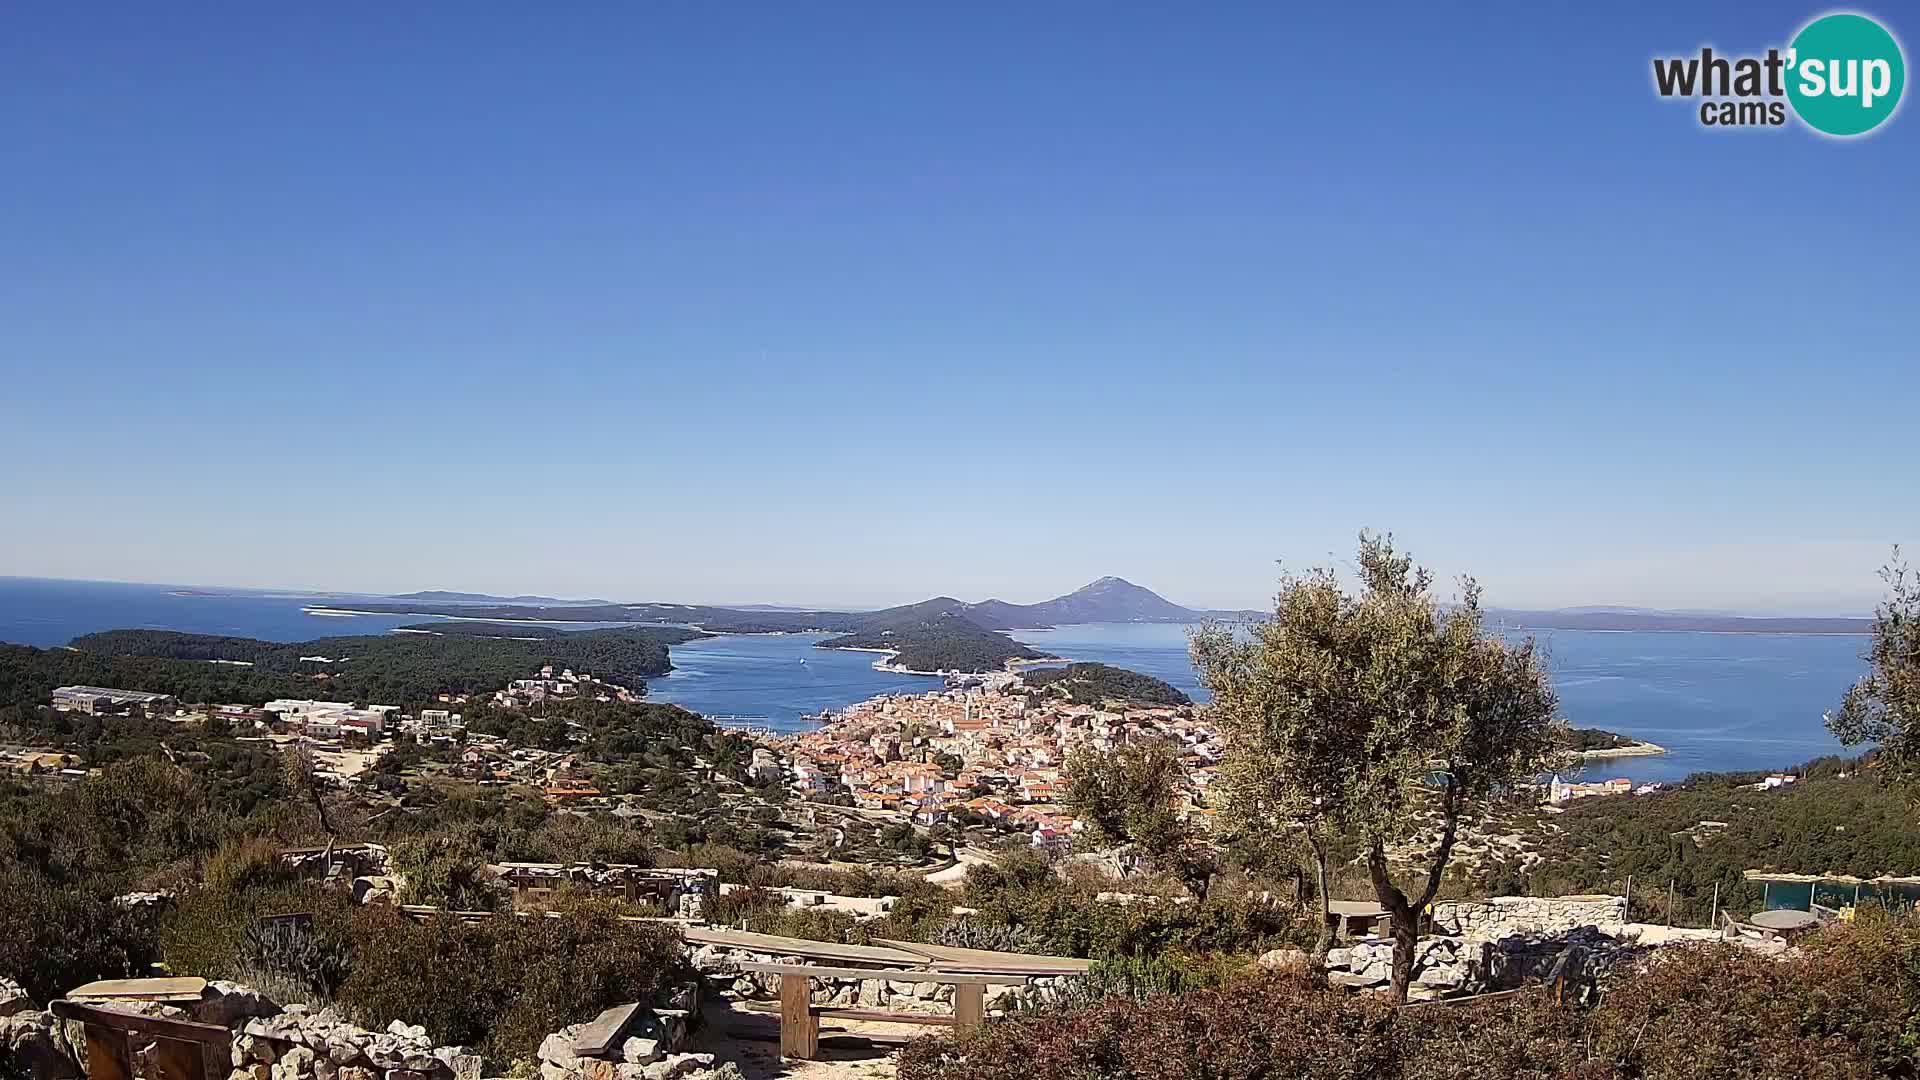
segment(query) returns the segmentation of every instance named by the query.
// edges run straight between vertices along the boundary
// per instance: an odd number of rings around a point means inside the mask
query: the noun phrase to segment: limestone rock
[[[392,1036],[377,1036],[364,1047],[365,1056],[377,1069],[386,1070],[404,1068],[408,1052]]]
[[[335,1066],[347,1066],[355,1064],[363,1059],[363,1046],[346,1031],[337,1030],[330,1034],[325,1044],[326,1056]]]
[[[1284,948],[1269,951],[1259,956],[1257,963],[1260,967],[1272,970],[1290,970],[1303,969],[1307,966],[1308,954],[1300,949]]]
[[[309,1080],[314,1074],[315,1055],[311,1049],[303,1046],[294,1046],[285,1052],[270,1068],[271,1080]]]
[[[484,1072],[484,1060],[482,1056],[465,1047],[457,1046],[435,1048],[433,1054],[453,1076],[454,1080],[481,1080]]]
[[[665,1055],[658,1039],[631,1037],[624,1041],[621,1048],[621,1058],[625,1063],[643,1065],[659,1060]]]
[[[579,1025],[571,1025],[545,1037],[538,1049],[538,1057],[544,1062],[550,1062],[569,1072],[577,1067],[580,1059],[572,1049],[579,1030]]]
[[[38,1011],[37,1007],[20,984],[10,979],[0,978],[0,1017],[7,1017],[23,1013]]]
[[[397,1019],[389,1024],[387,1031],[397,1037],[412,1042],[423,1042],[427,1040],[427,1034],[423,1025],[409,1025]]]

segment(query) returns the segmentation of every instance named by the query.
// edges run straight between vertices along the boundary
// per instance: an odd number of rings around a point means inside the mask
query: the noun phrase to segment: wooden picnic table
[[[1028,980],[1024,976],[940,972],[927,969],[867,969],[750,962],[737,965],[743,971],[778,975],[781,1057],[808,1061],[818,1056],[819,1020],[821,1016],[862,1021],[947,1026],[965,1031],[982,1025],[985,1018],[984,995],[987,985],[1024,985]],[[952,1016],[911,1013],[891,1010],[815,1005],[811,999],[813,978],[844,979],[878,979],[891,981],[943,983],[955,986]]]

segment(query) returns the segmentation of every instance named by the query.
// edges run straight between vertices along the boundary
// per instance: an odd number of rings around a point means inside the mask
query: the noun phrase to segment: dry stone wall
[[[488,1064],[479,1053],[463,1046],[436,1046],[423,1028],[396,1021],[380,1032],[359,1027],[331,1008],[312,1010],[300,1004],[280,1006],[248,987],[213,981],[197,1003],[164,1005],[132,1000],[95,1002],[108,1008],[215,1024],[232,1031],[227,1080],[483,1080]],[[642,1013],[617,1053],[596,1058],[573,1054],[572,1043],[582,1024],[549,1035],[540,1048],[542,1080],[739,1080],[733,1065],[716,1066],[711,1055],[687,1053],[693,1014],[689,1008],[657,1008]],[[84,1035],[78,1024],[60,1020],[27,1000],[18,988],[0,984],[0,1075],[42,1080],[81,1080],[85,1075]]]
[[[810,979],[814,1005],[895,1010],[908,1013],[949,1014],[955,990],[951,984],[878,979],[819,978]],[[723,996],[740,1001],[773,1001],[779,997],[779,975],[742,971],[738,965],[744,962],[794,964],[810,963],[804,958],[705,944],[692,951],[691,963],[707,979],[707,985]],[[989,1010],[1003,1009],[1022,992],[1044,994],[1058,987],[1061,977],[1032,978],[1026,986],[987,986],[986,1003]]]
[[[1617,927],[1627,922],[1625,897],[1585,895],[1558,897],[1496,897],[1488,900],[1439,902],[1432,906],[1431,920],[1435,928],[1448,935],[1474,934],[1491,936],[1504,932],[1539,934],[1562,933],[1586,926]]]

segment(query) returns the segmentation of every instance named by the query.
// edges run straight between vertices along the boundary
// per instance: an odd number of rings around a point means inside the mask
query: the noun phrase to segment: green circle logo
[[[1828,135],[1843,137],[1861,135],[1876,128],[1895,112],[1904,89],[1905,61],[1897,40],[1875,20],[1858,14],[1840,13],[1823,16],[1806,25],[1792,41],[1788,58],[1788,97],[1797,115],[1812,128]]]

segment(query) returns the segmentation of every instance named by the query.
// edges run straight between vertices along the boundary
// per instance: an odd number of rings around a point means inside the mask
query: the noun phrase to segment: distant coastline
[[[436,612],[391,612],[310,606],[301,608],[304,613],[311,616],[334,617],[389,617],[398,616],[410,618],[437,619],[460,621],[457,617]],[[579,625],[583,620],[558,620],[548,619],[487,617],[483,619],[470,620],[491,623],[514,624]]]

